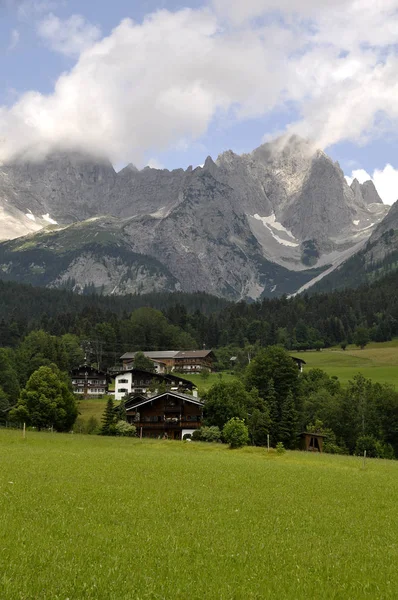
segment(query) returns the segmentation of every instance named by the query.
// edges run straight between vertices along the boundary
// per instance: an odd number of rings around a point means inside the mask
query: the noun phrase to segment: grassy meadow
[[[398,340],[394,340],[390,342],[369,344],[362,350],[354,346],[350,346],[344,351],[339,348],[329,349],[318,352],[309,352],[291,353],[306,361],[305,369],[317,368],[321,368],[331,376],[337,376],[343,385],[353,378],[359,372],[376,382],[393,384],[398,390]]]
[[[256,447],[233,451],[223,446],[202,444],[28,432],[24,441],[20,431],[0,430],[0,539],[0,599],[5,600],[122,600],[201,599],[217,600],[316,599],[396,599],[398,587],[398,462],[368,460],[364,469],[359,458],[291,452],[280,455]]]

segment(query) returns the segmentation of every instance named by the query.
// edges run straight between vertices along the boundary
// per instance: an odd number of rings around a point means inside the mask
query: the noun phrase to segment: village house
[[[215,356],[212,350],[193,350],[189,351],[144,351],[143,354],[148,358],[154,362],[155,370],[159,373],[170,372],[175,370],[181,372],[198,373],[205,369],[212,371],[215,360]],[[131,353],[126,353],[121,357],[123,368],[127,370],[132,368],[134,360],[135,352]]]
[[[140,396],[133,397],[125,403],[127,420],[131,424],[136,426],[138,435],[143,437],[164,438],[179,440],[190,438],[195,430],[201,427],[203,416],[203,402],[197,397],[171,391],[167,391],[147,398]]]
[[[115,400],[122,400],[126,395],[137,394],[142,394],[144,395],[153,393],[163,387],[170,390],[185,392],[194,390],[195,386],[193,383],[179,376],[171,374],[152,373],[147,371],[132,368],[134,369],[123,370],[115,375]]]
[[[108,375],[104,372],[86,364],[72,370],[70,374],[73,391],[75,393],[87,397],[100,397],[108,393],[108,385],[109,379]]]

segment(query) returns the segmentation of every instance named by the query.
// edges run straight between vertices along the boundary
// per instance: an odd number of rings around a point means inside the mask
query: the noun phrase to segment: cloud
[[[16,29],[11,30],[10,41],[7,49],[9,52],[15,49],[19,42],[20,38],[20,34],[18,30]]]
[[[154,169],[158,169],[160,170],[165,168],[163,164],[155,158],[151,158],[147,163],[147,166]]]
[[[100,38],[101,34],[100,28],[90,23],[82,16],[77,14],[73,15],[67,19],[63,20],[51,13],[38,24],[38,33],[45,41],[50,48],[67,56],[78,56],[85,50],[90,47]]]
[[[353,170],[351,176],[346,176],[347,181],[350,185],[355,177],[360,183],[364,183],[365,181],[372,180],[380,196],[385,203],[391,205],[398,199],[398,169],[395,169],[391,164],[387,164],[383,170],[379,169],[375,169],[372,176],[363,169]]]
[[[214,120],[230,121],[243,120],[291,107],[301,116],[287,130],[312,138],[321,148],[345,140],[363,143],[396,127],[398,120],[398,50],[395,43],[398,30],[398,0],[383,0],[382,4],[370,0],[259,0],[213,0],[211,6],[172,12],[162,10],[146,17],[141,24],[125,19],[106,37],[99,39],[99,29],[76,15],[64,21],[51,14],[39,25],[39,33],[52,48],[69,56],[79,54],[74,68],[60,76],[51,94],[45,95],[33,90],[21,96],[13,106],[0,108],[0,161],[29,147],[43,151],[55,145],[79,147],[108,155],[115,163],[132,162],[143,165],[147,156],[155,156],[163,150],[200,139]]]

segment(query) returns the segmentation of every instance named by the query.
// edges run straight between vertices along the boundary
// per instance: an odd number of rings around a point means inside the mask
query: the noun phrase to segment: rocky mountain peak
[[[364,182],[361,186],[361,190],[362,196],[366,205],[373,204],[373,203],[384,204],[378,193],[373,181],[369,180]]]

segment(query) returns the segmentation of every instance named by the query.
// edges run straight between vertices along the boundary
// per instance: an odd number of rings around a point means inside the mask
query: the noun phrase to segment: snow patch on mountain
[[[292,233],[288,230],[280,223],[277,221],[274,213],[267,217],[262,217],[257,213],[253,215],[254,220],[255,219],[262,222],[264,225],[270,232],[275,240],[279,243],[285,246],[294,247],[298,247],[299,245]],[[293,242],[289,240],[282,238],[278,235],[272,230],[276,230],[285,234],[295,241]]]
[[[49,223],[54,225],[58,224],[56,220],[52,219],[49,214],[48,212],[47,214],[43,215],[42,216],[43,219]]]

